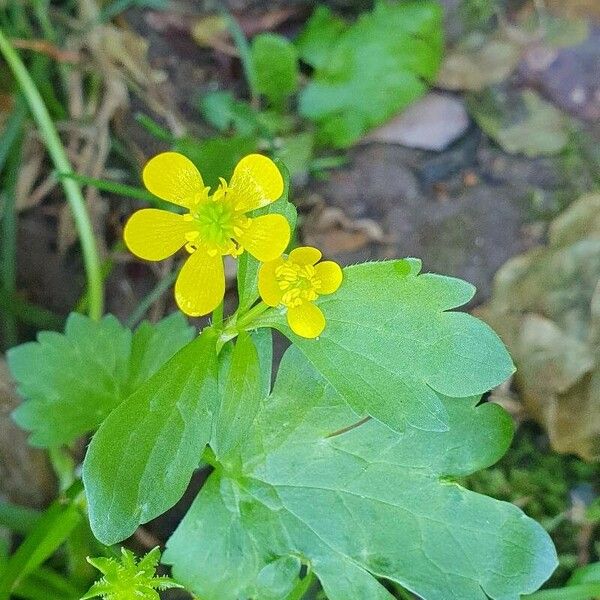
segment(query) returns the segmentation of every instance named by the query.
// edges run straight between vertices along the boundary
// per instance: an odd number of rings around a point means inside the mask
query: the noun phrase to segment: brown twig
[[[75,64],[79,62],[80,58],[78,54],[68,50],[64,50],[59,48],[47,40],[33,39],[12,39],[11,42],[14,47],[20,49],[25,49],[44,54],[59,62]]]
[[[370,420],[373,417],[367,416],[357,422],[345,427],[325,436],[326,439],[338,436],[346,433],[354,429],[359,427]]]

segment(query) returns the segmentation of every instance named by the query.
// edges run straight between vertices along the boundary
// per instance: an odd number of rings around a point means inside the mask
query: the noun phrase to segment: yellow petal
[[[205,186],[199,172],[193,163],[184,155],[174,152],[167,152],[156,155],[145,165],[142,176],[145,187],[153,194],[164,200],[190,209],[202,195]]]
[[[236,235],[236,240],[253,256],[261,262],[267,262],[272,261],[280,256],[288,245],[290,237],[290,227],[288,222],[282,215],[276,214],[270,214],[251,219],[249,226],[242,231],[240,235]]]
[[[332,294],[340,287],[343,277],[342,269],[338,264],[332,261],[324,261],[315,266],[316,276],[321,282],[321,286],[318,291],[319,294]]]
[[[136,212],[129,218],[124,230],[124,239],[127,246],[132,253],[143,259],[153,261],[163,260],[178,251],[186,242],[185,234],[190,228],[190,224],[184,220],[184,216],[157,209],[143,209]]]
[[[192,253],[182,267],[175,285],[175,298],[180,309],[185,313],[191,316],[199,316],[208,314],[216,308],[223,299],[225,290],[225,280],[222,255],[211,256],[204,251],[199,249]]]
[[[289,259],[290,261],[299,265],[315,265],[319,261],[323,254],[316,248],[312,247],[298,247],[291,251],[289,255]]]
[[[311,303],[305,303],[297,307],[287,309],[287,317],[288,323],[293,332],[302,337],[309,338],[316,338],[321,334],[325,326],[325,319],[323,313],[318,307]]]
[[[258,279],[258,285],[259,293],[262,299],[267,305],[275,307],[280,304],[283,293],[276,280],[275,273],[276,269],[284,263],[283,258],[279,257],[278,259],[268,262],[262,264],[259,270]]]
[[[245,157],[237,164],[228,188],[227,194],[228,200],[232,203],[236,210],[247,212],[267,205],[280,198],[284,189],[284,184],[282,176],[277,166],[268,157],[258,154],[252,154]]]

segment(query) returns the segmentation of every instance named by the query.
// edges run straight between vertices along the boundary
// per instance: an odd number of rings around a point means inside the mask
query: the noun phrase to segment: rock
[[[537,89],[545,96],[561,108],[582,119],[592,121],[600,120],[600,39],[600,27],[591,27],[588,39],[584,42],[576,46],[559,49],[552,60],[541,61],[536,58],[526,54],[519,68],[519,76],[527,84]]]
[[[432,92],[409,107],[402,113],[384,125],[372,131],[364,140],[399,144],[414,148],[438,151],[443,150],[463,135],[469,126],[469,118],[462,99],[451,95]]]

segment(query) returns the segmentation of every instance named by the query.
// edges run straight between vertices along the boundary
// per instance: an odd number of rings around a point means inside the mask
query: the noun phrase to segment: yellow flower
[[[287,258],[281,257],[261,265],[258,282],[260,295],[266,304],[273,307],[281,305],[287,307],[287,321],[293,332],[305,338],[315,338],[321,334],[325,326],[325,318],[322,311],[313,302],[321,295],[334,293],[340,286],[343,278],[341,267],[336,263],[328,260],[317,264],[323,255],[318,249],[311,247],[300,247],[291,251]]]
[[[215,309],[223,299],[225,290],[225,277],[222,257],[226,255],[238,256],[245,250],[260,261],[272,261],[281,255],[289,243],[290,227],[286,219],[278,213],[249,218],[246,213],[270,204],[282,195],[284,187],[283,180],[278,168],[269,158],[258,154],[248,155],[237,164],[229,184],[223,179],[215,192],[211,195],[195,165],[183,155],[173,152],[166,152],[156,156],[147,163],[143,172],[143,181],[149,191],[164,200],[186,208],[188,212],[183,215],[157,209],[142,209],[133,214],[125,226],[124,239],[130,251],[142,259],[157,261],[167,258],[183,247],[190,253],[180,272],[175,285],[175,298],[181,310],[191,316],[205,315]]]

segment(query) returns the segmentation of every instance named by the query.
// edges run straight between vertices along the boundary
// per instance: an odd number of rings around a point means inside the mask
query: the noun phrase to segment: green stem
[[[253,307],[240,317],[235,323],[237,331],[239,331],[243,329],[252,323],[257,317],[261,315],[267,310],[271,307],[266,304],[262,301],[261,301]]]
[[[0,242],[0,287],[5,289],[9,294],[16,294],[16,286],[17,216],[15,204],[15,194],[18,169],[21,159],[21,145],[22,127],[26,111],[22,98],[18,96],[17,104],[7,126],[7,135],[3,136],[7,145],[6,171],[4,179],[3,208]],[[5,348],[9,348],[17,344],[18,339],[17,324],[15,317],[10,311],[4,311],[3,326]],[[2,169],[2,164],[0,164],[0,172]]]
[[[72,168],[64,150],[56,129],[40,94],[22,61],[4,33],[0,28],[0,52],[4,57],[15,77],[27,101],[44,140],[51,159],[58,172],[72,172]],[[103,284],[100,267],[100,262],[91,223],[79,185],[72,179],[63,179],[62,184],[73,215],[76,227],[80,238],[89,292],[89,316],[95,319],[100,319],[103,311]]]
[[[262,314],[271,307],[261,301],[245,313],[238,317],[235,315],[228,320],[217,341],[217,354],[219,354],[224,345],[229,341],[233,339],[242,331],[246,329]]]
[[[124,196],[138,200],[147,202],[160,208],[163,208],[165,204],[149,192],[142,188],[132,186],[118,182],[95,178],[75,173],[59,173],[58,176],[61,179],[71,179],[83,185],[89,185],[101,191],[105,191],[117,195]]]
[[[219,327],[223,324],[224,308],[224,302],[222,301],[213,312],[212,315],[212,325]]]
[[[233,16],[223,8],[221,14],[225,20],[230,33],[239,52],[240,58],[251,96],[251,101],[253,106],[258,105],[259,99],[259,94],[257,88],[255,71],[249,44],[247,39],[239,24]]]
[[[142,300],[126,321],[128,327],[132,328],[138,324],[143,318],[146,313],[150,308],[174,283],[179,272],[176,270],[169,273],[157,283],[153,290],[150,291]]]
[[[0,525],[7,528],[16,533],[21,535],[25,535],[29,533],[37,523],[41,517],[41,513],[35,510],[17,505],[8,502],[0,501]]]
[[[24,323],[40,329],[61,330],[64,325],[64,318],[48,310],[27,302],[15,294],[10,293],[0,285],[0,310],[4,311],[12,315]]]

